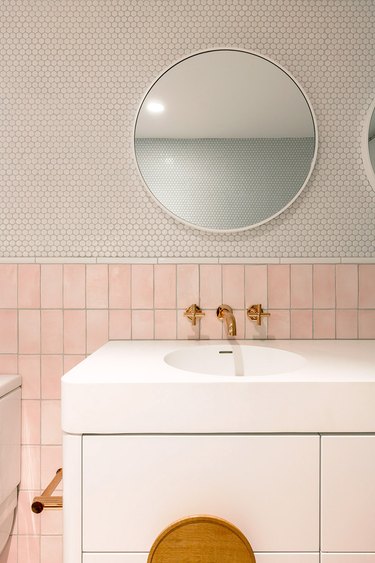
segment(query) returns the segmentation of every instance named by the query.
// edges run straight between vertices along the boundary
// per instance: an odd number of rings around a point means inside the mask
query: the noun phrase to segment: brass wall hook
[[[184,317],[185,316],[191,321],[193,326],[195,326],[198,319],[204,316],[205,316],[205,314],[201,309],[200,307],[195,304],[193,304],[187,308],[184,313]]]
[[[247,310],[247,315],[250,320],[256,321],[257,325],[260,326],[262,321],[262,317],[266,317],[270,316],[270,313],[264,311],[261,304],[251,305]]]

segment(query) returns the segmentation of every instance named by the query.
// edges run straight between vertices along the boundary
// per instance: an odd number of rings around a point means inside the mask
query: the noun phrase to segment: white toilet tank
[[[21,437],[21,378],[17,375],[0,375],[0,554],[5,545],[10,534],[13,522],[15,509],[17,504],[17,487],[20,481],[20,455],[21,449],[20,445]]]

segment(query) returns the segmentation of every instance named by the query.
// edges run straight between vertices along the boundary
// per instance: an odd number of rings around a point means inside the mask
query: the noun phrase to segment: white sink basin
[[[169,353],[164,356],[164,360],[168,365],[184,371],[209,375],[237,376],[248,377],[286,373],[300,369],[306,362],[304,357],[295,353],[275,348],[257,347],[251,347],[234,343],[233,345],[216,345],[198,346],[193,349],[189,348],[181,348]]]
[[[62,377],[62,426],[65,433],[77,434],[220,433],[296,433],[375,432],[375,347],[373,341],[230,341],[116,341],[109,342]]]

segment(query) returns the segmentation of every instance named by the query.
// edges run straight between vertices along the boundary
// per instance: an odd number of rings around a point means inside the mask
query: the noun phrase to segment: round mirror
[[[315,118],[311,107],[301,88],[287,72],[273,62],[259,55],[239,50],[219,49],[192,55],[171,67],[158,78],[148,91],[141,105],[136,119],[134,140],[136,160],[144,182],[157,202],[175,218],[200,229],[223,232],[244,230],[261,224],[277,216],[292,203],[303,189],[311,173],[316,156],[317,140]]]
[[[369,110],[367,116],[363,133],[362,142],[362,151],[365,168],[367,175],[372,186],[375,190],[375,100]]]

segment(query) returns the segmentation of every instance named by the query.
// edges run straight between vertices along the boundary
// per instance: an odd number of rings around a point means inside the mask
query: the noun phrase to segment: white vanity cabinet
[[[262,347],[299,354],[305,361],[293,372],[238,377],[203,373],[178,369],[163,360],[180,348],[188,359],[201,347],[211,354],[207,343],[166,341],[108,342],[64,376],[62,382],[62,415],[64,463],[64,563],[147,563],[148,553],[155,539],[163,529],[178,519],[197,514],[209,514],[229,520],[245,534],[252,546],[258,563],[375,563],[375,348],[370,341],[299,341],[262,343]],[[234,365],[245,348],[256,348],[258,343],[236,342],[232,352],[225,348],[224,361],[233,352]],[[218,350],[219,341],[211,349]]]
[[[354,555],[343,559],[343,563],[362,563],[375,562],[375,435],[343,435],[341,436],[323,436],[321,451],[321,522],[322,552],[373,552],[374,555]],[[326,563],[339,563],[338,555],[326,557]]]
[[[65,466],[75,467],[73,472],[65,471],[64,507],[74,517],[66,519],[69,529],[65,544],[65,563],[147,563],[148,552],[156,536],[172,522],[186,516],[205,513],[225,518],[240,528],[252,544],[258,563],[375,563],[375,435],[284,435],[280,434],[144,435],[91,435],[75,436],[64,434]]]

